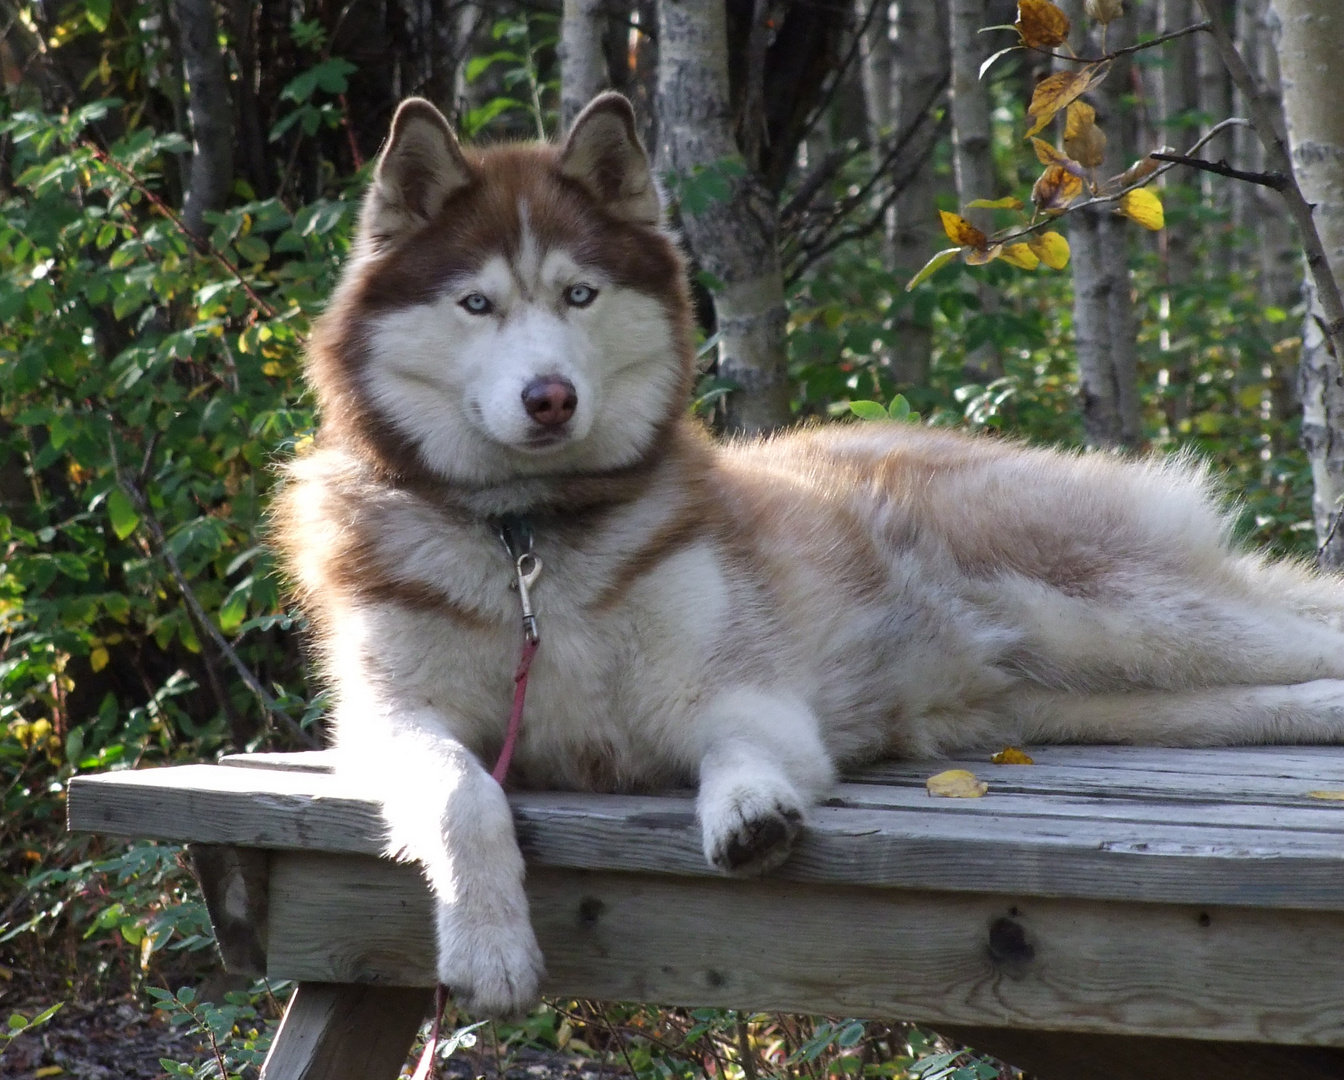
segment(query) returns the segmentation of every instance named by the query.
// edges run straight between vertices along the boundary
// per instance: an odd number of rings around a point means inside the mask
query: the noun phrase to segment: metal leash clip
[[[542,569],[542,561],[530,551],[518,555],[515,564],[517,583],[523,617],[523,626],[525,635],[528,641],[535,642],[539,640],[536,618],[531,605],[530,590],[540,576]]]

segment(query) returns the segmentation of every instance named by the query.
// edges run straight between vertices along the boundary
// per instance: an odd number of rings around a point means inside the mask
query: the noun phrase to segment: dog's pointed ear
[[[575,120],[560,156],[560,168],[564,175],[580,183],[615,217],[635,223],[655,225],[661,221],[662,209],[648,158],[636,132],[634,112],[628,100],[617,92],[607,92],[596,97]]]
[[[433,104],[419,97],[402,101],[393,119],[390,133],[376,165],[373,183],[366,198],[361,221],[361,236],[377,247],[410,234],[433,219],[451,194],[471,183],[474,177],[448,121]]]

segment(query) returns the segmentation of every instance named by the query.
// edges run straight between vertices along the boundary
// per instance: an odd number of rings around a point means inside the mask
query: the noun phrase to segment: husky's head
[[[563,146],[519,145],[464,152],[444,117],[426,100],[409,99],[398,109],[363,209],[354,256],[319,331],[308,368],[330,433],[357,440],[387,471],[479,488],[533,478],[585,475],[623,469],[657,452],[661,432],[684,408],[694,365],[683,260],[662,228],[658,193],[626,99],[609,93],[598,98],[579,116]]]

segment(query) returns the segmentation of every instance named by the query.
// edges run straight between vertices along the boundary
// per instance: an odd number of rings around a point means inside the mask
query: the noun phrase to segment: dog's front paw
[[[700,810],[705,856],[710,863],[724,872],[742,876],[763,874],[788,859],[802,823],[804,811],[792,791],[744,788],[727,793],[721,798],[708,803],[702,799]]]
[[[469,1014],[484,1017],[518,1017],[529,1011],[537,1003],[539,983],[544,974],[544,960],[530,923],[525,915],[520,919],[472,917],[459,912],[454,905],[440,904],[438,911],[438,979]]]

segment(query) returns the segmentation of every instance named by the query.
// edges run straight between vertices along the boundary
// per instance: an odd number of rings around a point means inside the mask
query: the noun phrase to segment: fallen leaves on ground
[[[977,798],[982,796],[988,791],[988,784],[978,779],[975,774],[967,770],[954,769],[945,771],[930,777],[926,781],[926,788],[930,796],[952,798]]]

